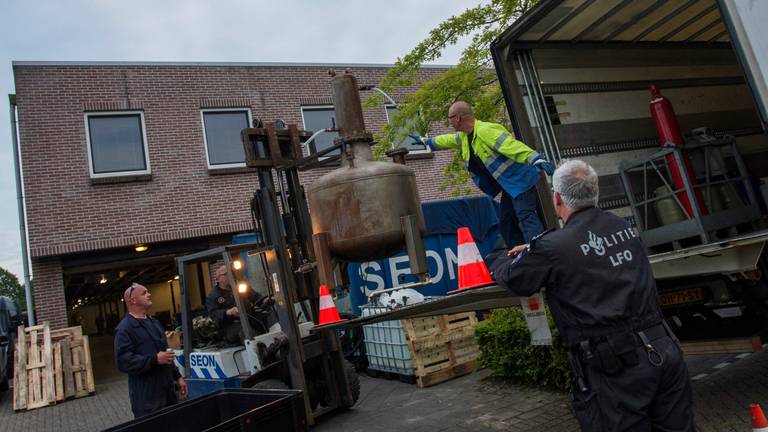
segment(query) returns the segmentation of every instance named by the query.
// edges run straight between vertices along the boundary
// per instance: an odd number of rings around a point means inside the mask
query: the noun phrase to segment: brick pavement
[[[97,383],[96,394],[88,397],[71,400],[52,406],[25,412],[14,413],[12,406],[12,392],[5,393],[0,401],[0,430],[7,432],[35,431],[42,432],[67,432],[98,431],[123,422],[132,418],[128,398],[127,378],[120,377],[108,381]]]
[[[570,413],[565,394],[541,390],[488,379],[489,371],[481,371],[430,388],[420,389],[413,385],[361,376],[362,397],[354,409],[323,418],[312,432],[381,432],[395,430],[405,432],[438,431],[443,432],[466,431],[539,431],[553,432],[578,430]],[[732,432],[750,430],[747,404],[756,402],[768,407],[768,351],[739,358],[735,355],[721,356],[692,356],[687,359],[692,376],[706,375],[694,381],[694,404],[698,430],[702,432]],[[122,377],[98,383],[96,396],[69,401],[55,406],[22,413],[13,413],[10,394],[5,394],[0,402],[0,430],[9,432],[24,431],[46,432],[95,431],[129,420],[131,415],[127,405],[127,379]]]

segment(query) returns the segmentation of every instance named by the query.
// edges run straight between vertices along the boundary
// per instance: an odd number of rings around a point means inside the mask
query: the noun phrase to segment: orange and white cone
[[[325,285],[321,285],[319,295],[320,295],[319,302],[319,319],[318,326],[344,321],[340,317],[336,307],[330,294],[329,288]]]
[[[494,283],[468,228],[464,227],[458,229],[457,233],[458,253],[458,289],[448,292],[449,295],[467,289],[475,288],[490,285]]]
[[[749,407],[751,416],[752,426],[752,432],[764,432],[768,431],[768,422],[759,404],[750,404]]]

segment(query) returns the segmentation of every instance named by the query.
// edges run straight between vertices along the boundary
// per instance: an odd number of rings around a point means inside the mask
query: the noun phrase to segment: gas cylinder
[[[661,145],[683,146],[684,142],[672,104],[660,92],[656,85],[651,85],[650,89],[652,97],[650,104],[650,111],[655,124]],[[684,189],[683,175],[686,175],[692,187],[696,185],[692,164],[685,151],[681,151],[681,158],[685,166],[682,170],[678,165],[673,154],[666,155],[666,159],[675,189]],[[689,217],[693,216],[692,206],[687,193],[683,191],[678,193],[677,196]],[[706,208],[702,205],[704,201],[701,193],[697,188],[694,193],[698,209],[702,215],[706,213]]]

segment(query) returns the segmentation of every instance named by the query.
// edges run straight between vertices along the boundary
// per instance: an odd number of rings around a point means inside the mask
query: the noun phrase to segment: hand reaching
[[[549,176],[553,176],[555,169],[554,165],[539,155],[532,161],[532,165],[540,171],[544,172]]]
[[[507,256],[512,257],[517,255],[528,247],[528,244],[522,244],[514,247],[507,252]]]

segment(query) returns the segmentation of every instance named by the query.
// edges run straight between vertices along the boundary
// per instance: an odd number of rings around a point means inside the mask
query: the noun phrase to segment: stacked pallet
[[[427,387],[463,375],[473,372],[477,367],[476,360],[479,354],[474,338],[474,330],[477,320],[474,312],[462,313],[402,320],[403,327],[411,354],[412,363],[415,370],[416,379],[418,387]]]
[[[20,326],[17,333],[17,341],[14,353],[14,398],[13,407],[15,411],[36,409],[72,398],[77,398],[94,394],[95,390],[88,337],[82,334],[81,326],[50,330],[48,323],[30,327]]]

